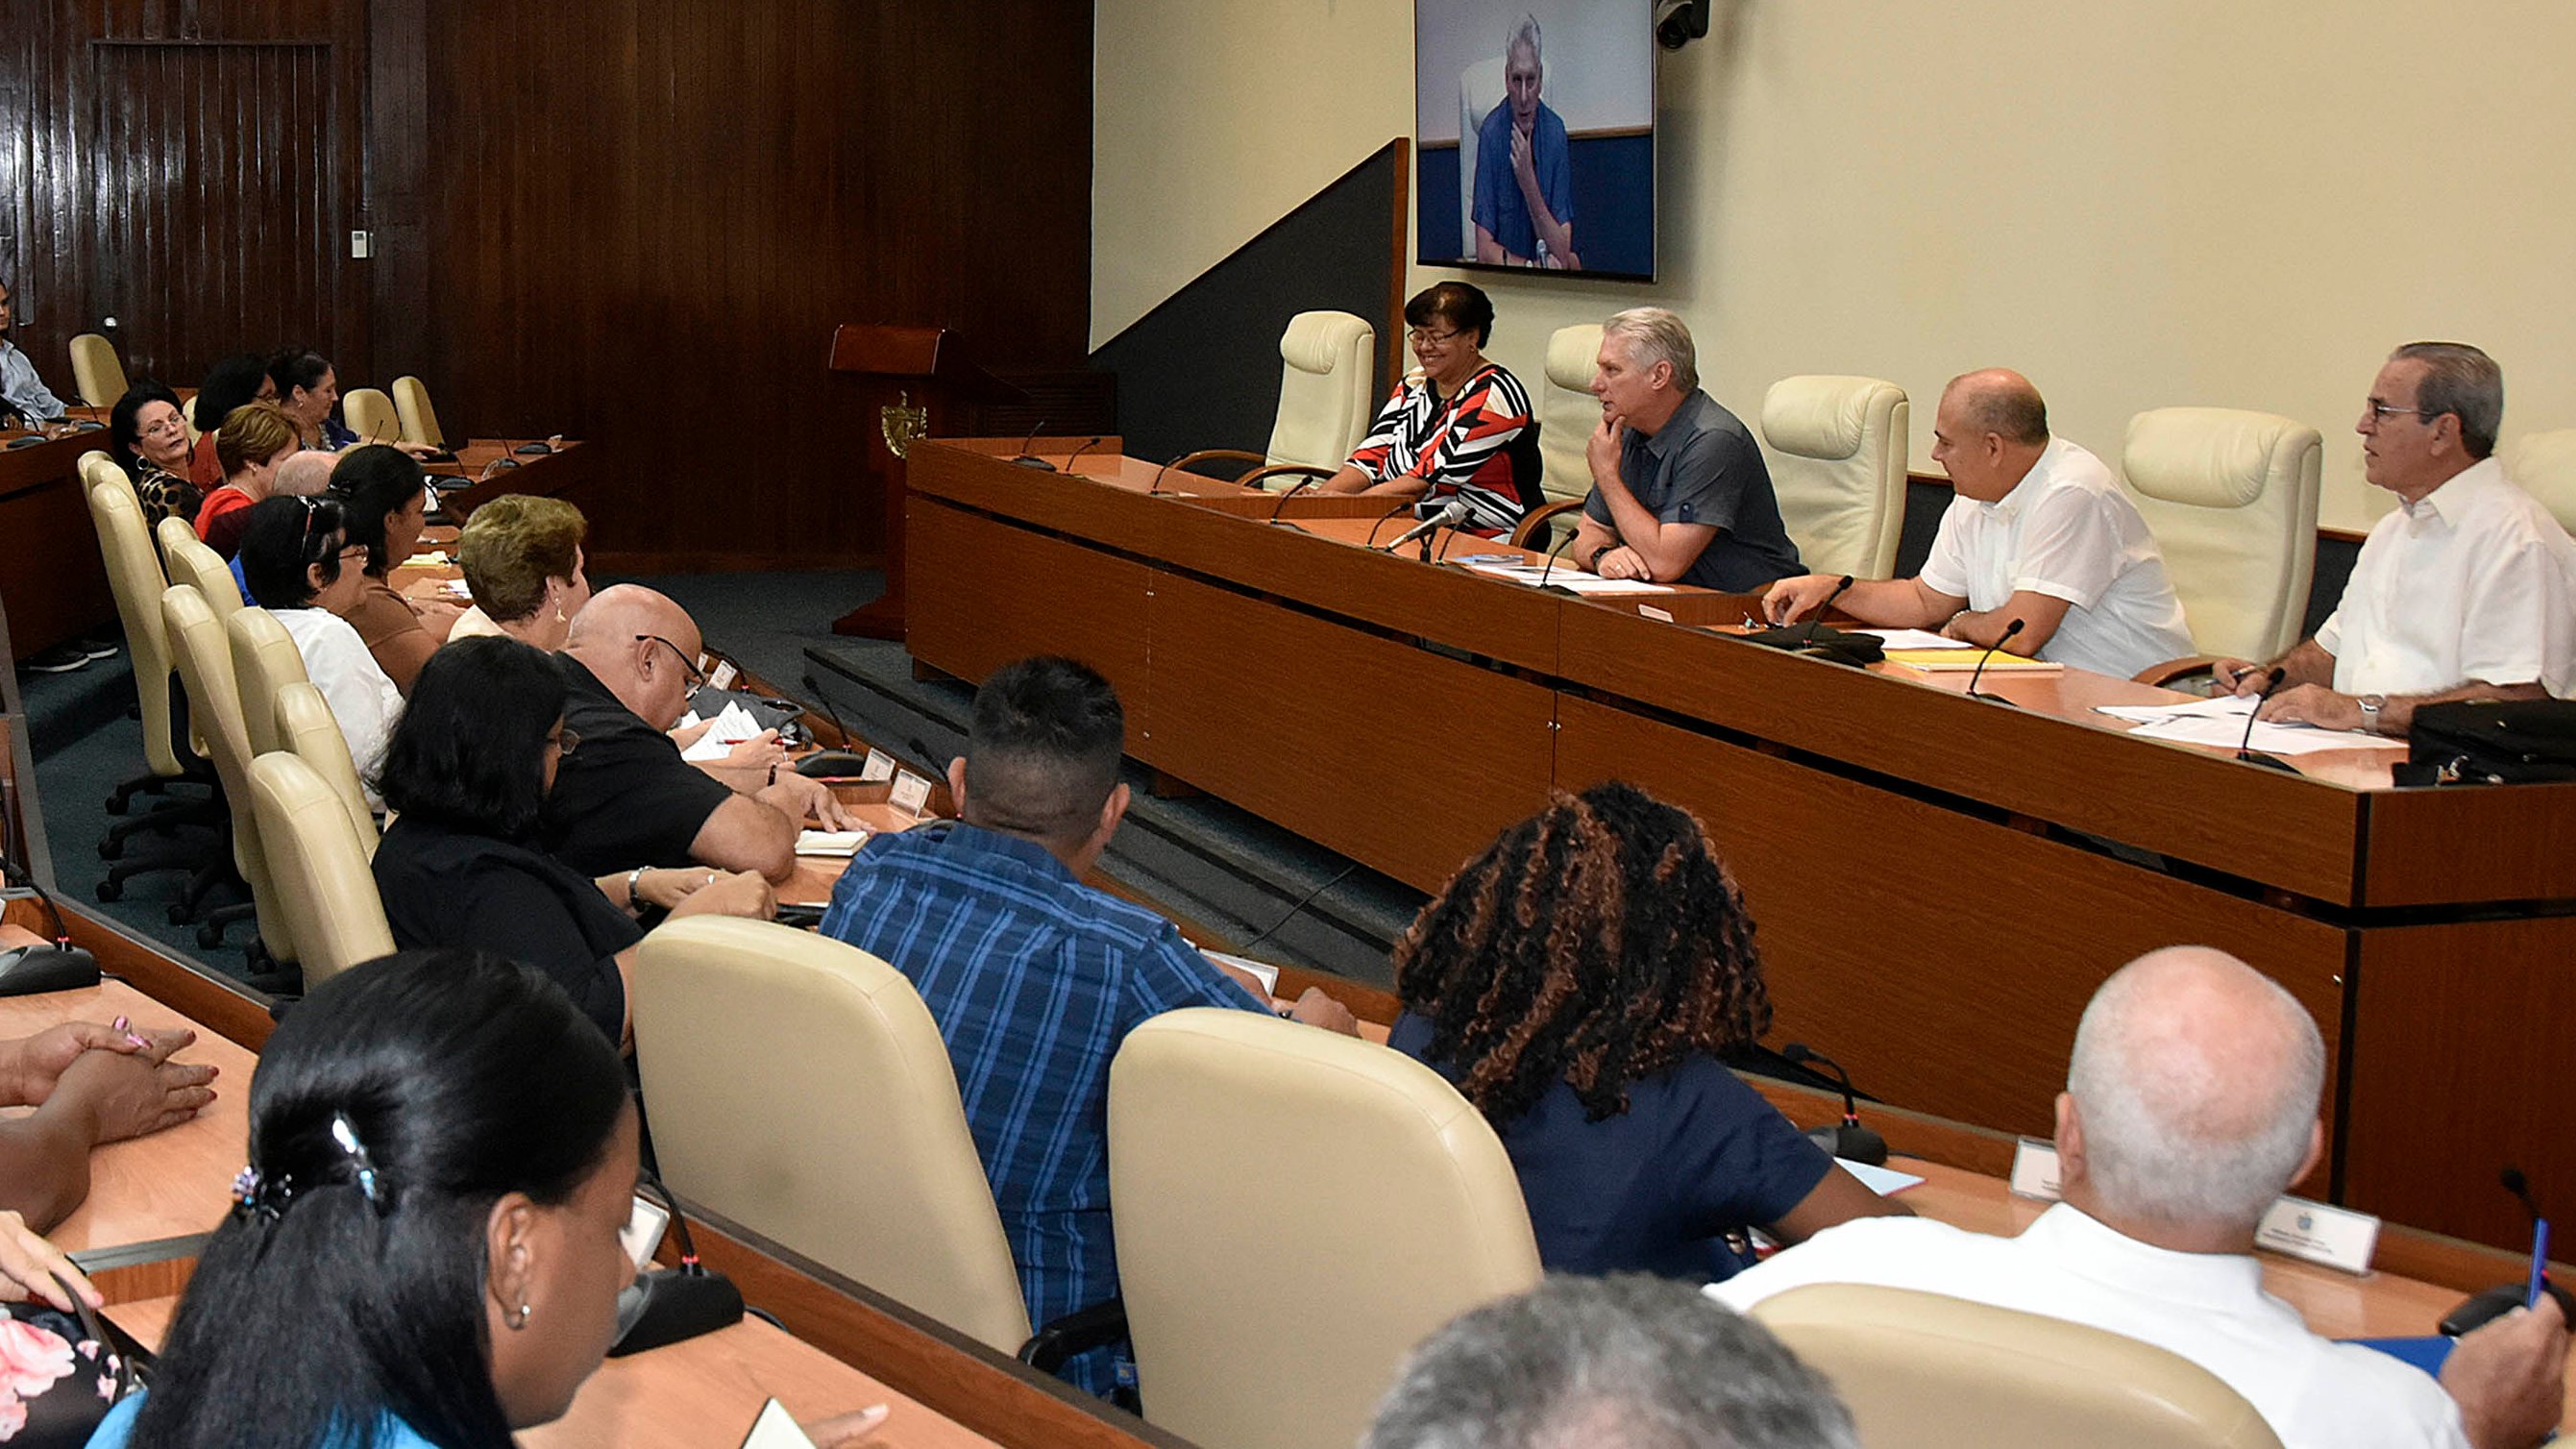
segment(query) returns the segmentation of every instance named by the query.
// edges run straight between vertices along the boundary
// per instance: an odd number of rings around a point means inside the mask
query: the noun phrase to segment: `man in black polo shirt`
[[[1736,593],[1759,592],[1775,580],[1805,572],[1784,526],[1763,458],[1746,425],[1698,387],[1694,347],[1687,327],[1666,308],[1624,310],[1606,322],[1591,389],[1603,402],[1603,419],[1586,446],[1594,484],[1570,551],[1575,562],[1605,578],[1685,584]]]
[[[836,830],[849,823],[826,785],[788,770],[769,770],[732,784],[687,761],[665,731],[684,713],[689,689],[697,680],[701,633],[684,610],[664,595],[631,584],[600,591],[576,616],[564,650],[555,657],[569,687],[564,726],[580,738],[579,749],[566,752],[546,808],[545,830],[552,854],[586,875],[605,875],[636,868],[701,864],[725,870],[757,870],[775,883],[793,873],[797,834],[810,812]]]

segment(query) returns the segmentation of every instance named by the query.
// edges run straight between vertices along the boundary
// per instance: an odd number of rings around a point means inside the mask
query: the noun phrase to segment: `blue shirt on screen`
[[[883,959],[910,979],[942,1032],[958,1081],[966,1117],[993,1190],[1034,1326],[1100,1302],[1119,1293],[1111,1225],[1106,1133],[1108,1076],[1113,1055],[1129,1030],[1161,1012],[1196,1006],[1266,1009],[1183,941],[1168,919],[1084,885],[1040,844],[954,822],[874,838],[862,848],[836,886],[820,930]],[[1076,1356],[1062,1376],[1097,1394],[1116,1386],[1124,1346]]]
[[[1722,1281],[1750,1263],[1725,1242],[1728,1232],[1778,1221],[1806,1198],[1832,1167],[1832,1159],[1718,1060],[1694,1054],[1666,1075],[1631,1084],[1629,1111],[1593,1123],[1571,1085],[1559,1082],[1517,1121],[1493,1124],[1519,1178],[1545,1269],[1587,1275],[1637,1271],[1690,1282]],[[1448,1066],[1427,1056],[1433,1029],[1429,1019],[1406,1012],[1391,1030],[1389,1045],[1454,1078]]]
[[[1472,218],[1513,256],[1534,261],[1538,252],[1538,235],[1525,198],[1512,169],[1510,147],[1512,108],[1507,100],[1496,105],[1479,125],[1476,181],[1473,195]],[[1532,162],[1539,190],[1555,220],[1571,229],[1574,223],[1568,135],[1561,118],[1542,100],[1534,117],[1531,135]]]

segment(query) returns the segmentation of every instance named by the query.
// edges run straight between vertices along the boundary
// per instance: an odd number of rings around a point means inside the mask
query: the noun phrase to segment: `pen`
[[[2533,1245],[2525,1307],[2536,1308],[2546,1283],[2547,1256],[2549,1237],[2549,1224],[2546,1218],[2535,1218]]]

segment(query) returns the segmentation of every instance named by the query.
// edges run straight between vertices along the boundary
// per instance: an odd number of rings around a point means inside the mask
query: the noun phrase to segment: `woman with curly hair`
[[[1588,1275],[1633,1270],[1701,1282],[1724,1279],[1752,1261],[1743,1230],[1754,1225],[1789,1243],[1855,1217],[1908,1212],[1854,1179],[1722,1063],[1723,1055],[1750,1045],[1770,1026],[1770,1009],[1744,901],[1695,817],[1622,782],[1557,797],[1466,865],[1421,913],[1393,950],[1397,989],[1405,1007],[1389,1043],[1441,1071],[1486,1115],[1515,1164],[1545,1267]]]

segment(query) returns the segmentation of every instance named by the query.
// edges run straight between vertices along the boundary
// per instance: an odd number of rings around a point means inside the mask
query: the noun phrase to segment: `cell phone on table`
[[[826,909],[824,905],[812,903],[778,903],[776,908],[776,922],[800,929],[819,929]]]

